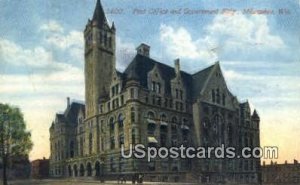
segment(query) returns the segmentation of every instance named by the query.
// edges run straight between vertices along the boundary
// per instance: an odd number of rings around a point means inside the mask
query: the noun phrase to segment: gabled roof
[[[192,75],[192,81],[193,85],[192,94],[193,98],[196,98],[203,89],[204,87],[205,89],[205,84],[207,83],[208,79],[216,64],[215,64],[200,71]]]
[[[127,80],[134,79],[139,81],[141,86],[147,88],[148,86],[147,78],[148,72],[152,70],[156,64],[159,69],[161,73],[161,77],[164,79],[166,87],[166,94],[171,94],[171,85],[170,83],[172,79],[176,77],[175,71],[174,68],[162,63],[156,61],[148,57],[138,54],[134,57],[134,59],[133,60],[126,69],[124,73],[124,77],[126,81]],[[191,75],[185,72],[181,71],[181,75],[184,84],[188,90],[191,89],[192,85],[192,80]]]
[[[81,103],[77,102],[72,102],[71,104],[66,110],[64,114],[64,116],[66,119],[68,123],[73,124],[77,123],[77,118],[79,113],[81,109],[84,111],[85,111],[85,105]]]

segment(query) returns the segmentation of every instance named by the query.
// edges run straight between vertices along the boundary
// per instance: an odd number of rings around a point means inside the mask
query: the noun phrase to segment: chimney
[[[298,162],[295,158],[294,160],[294,164],[298,164]]]
[[[142,56],[150,57],[150,46],[147,45],[143,43],[141,44],[136,48],[137,52],[137,54],[144,55]]]
[[[179,58],[174,60],[175,68],[176,75],[180,75],[180,59]]]
[[[67,97],[67,108],[71,107],[70,106],[70,97]]]

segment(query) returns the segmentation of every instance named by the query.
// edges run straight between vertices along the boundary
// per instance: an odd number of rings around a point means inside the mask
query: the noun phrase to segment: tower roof
[[[259,118],[259,116],[256,110],[256,108],[253,113],[252,118],[260,119]]]
[[[97,0],[97,2],[93,16],[93,19],[92,20],[96,22],[98,26],[102,26],[104,23],[108,23],[107,22],[103,8],[101,3],[100,0]]]

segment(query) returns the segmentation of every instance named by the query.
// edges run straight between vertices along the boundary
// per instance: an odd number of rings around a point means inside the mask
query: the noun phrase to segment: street
[[[91,185],[95,184],[104,185],[115,185],[119,184],[115,181],[112,181],[104,183],[101,183],[97,181],[91,180],[59,180],[53,179],[37,180],[29,179],[27,180],[21,180],[13,181],[9,181],[8,185]],[[146,182],[142,184],[153,185],[151,184],[160,185],[170,185],[174,184],[181,185],[194,185],[191,183],[175,183],[157,182]],[[131,181],[127,181],[126,184],[131,184]]]

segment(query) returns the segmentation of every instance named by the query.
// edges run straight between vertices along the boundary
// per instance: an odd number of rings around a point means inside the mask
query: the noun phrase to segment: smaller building
[[[49,177],[49,159],[44,158],[42,159],[35,160],[31,162],[31,177],[34,178],[45,178]]]
[[[297,160],[294,160],[294,163],[288,163],[287,161],[283,164],[278,164],[274,162],[271,161],[270,165],[266,165],[264,161],[262,169],[262,178],[263,184],[267,184],[278,185],[276,184],[289,185],[300,184],[300,165]]]
[[[12,179],[25,179],[29,178],[30,174],[30,163],[28,157],[28,155],[17,155],[19,156],[14,156],[9,158],[8,162],[7,171],[7,177],[9,180]],[[0,179],[2,179],[3,173],[3,163],[1,159],[0,161]]]

